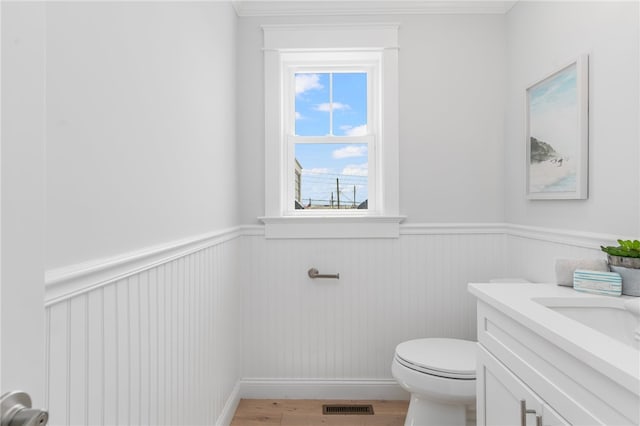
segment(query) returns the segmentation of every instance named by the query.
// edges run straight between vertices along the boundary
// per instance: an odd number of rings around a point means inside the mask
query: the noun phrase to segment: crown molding
[[[243,17],[274,16],[312,16],[377,15],[450,14],[506,14],[517,1],[455,0],[376,0],[350,0],[344,1],[334,0],[231,0],[238,16]]]

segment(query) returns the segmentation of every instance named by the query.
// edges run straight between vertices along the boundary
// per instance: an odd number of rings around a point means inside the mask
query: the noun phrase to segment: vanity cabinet
[[[515,320],[512,316],[518,316],[515,312],[506,312],[478,299],[478,343],[477,398],[477,426],[549,426],[572,425],[582,426],[597,425],[640,425],[638,395],[606,375],[600,373],[588,362],[576,358],[553,342],[533,331],[524,320]]]

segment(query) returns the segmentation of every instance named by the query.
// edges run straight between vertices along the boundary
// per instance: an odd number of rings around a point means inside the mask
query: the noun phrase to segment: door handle
[[[0,397],[0,426],[45,426],[48,421],[48,412],[41,410],[32,408],[31,398],[27,393],[19,391],[15,391],[6,393]]]
[[[520,420],[521,426],[526,426],[526,415],[529,414],[536,414],[536,410],[528,409],[527,410],[526,404],[526,400],[520,400]],[[537,419],[536,418],[537,424],[537,426],[541,426],[541,420],[542,420],[541,416],[536,416],[541,418]]]
[[[313,279],[318,278],[328,278],[339,279],[339,273],[333,274],[320,274],[318,270],[315,268],[310,268],[308,271],[308,276]]]

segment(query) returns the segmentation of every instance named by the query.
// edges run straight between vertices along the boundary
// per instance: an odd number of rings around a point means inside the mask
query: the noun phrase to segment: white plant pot
[[[610,265],[612,271],[620,274],[622,279],[622,294],[632,296],[640,296],[640,269],[630,268],[620,266]]]

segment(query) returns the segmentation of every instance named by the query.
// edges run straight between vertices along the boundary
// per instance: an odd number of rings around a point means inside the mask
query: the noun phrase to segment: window
[[[304,210],[303,214],[327,210],[368,210],[370,205],[375,208],[375,199],[369,200],[370,188],[375,188],[375,178],[369,183],[369,165],[375,164],[377,121],[376,108],[371,105],[376,96],[372,96],[377,77],[373,66],[326,66],[328,62],[323,60],[320,65],[290,66],[286,74],[287,84],[294,89],[284,92],[287,98],[285,115],[288,119],[285,124],[290,166],[285,168],[293,171],[287,179],[294,179],[294,191],[285,201],[293,209]]]
[[[261,218],[266,225],[267,236],[300,237],[338,237],[342,236],[389,237],[397,236],[399,223],[403,218],[398,215],[398,121],[397,80],[397,25],[382,24],[358,26],[263,26],[265,37],[265,148],[266,160],[265,183],[265,217]]]

